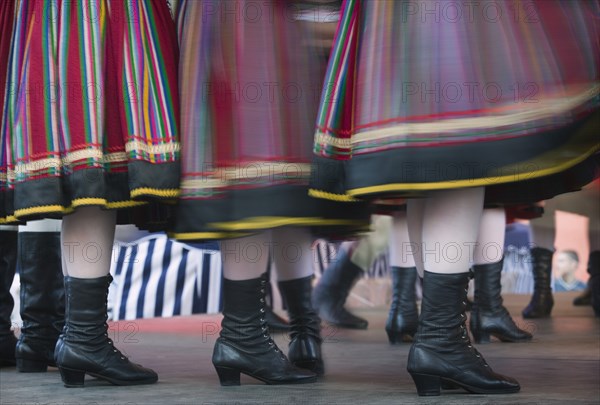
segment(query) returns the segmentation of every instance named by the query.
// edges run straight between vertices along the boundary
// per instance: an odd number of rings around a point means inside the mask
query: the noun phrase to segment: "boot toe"
[[[515,393],[520,391],[520,384],[514,378],[491,372],[493,373],[488,380],[477,386],[464,387],[469,391],[474,393],[483,394],[500,394]]]
[[[496,374],[497,377],[496,382],[494,389],[498,391],[499,394],[506,393],[514,393],[520,391],[520,385],[517,380],[511,377],[502,375],[500,374]]]
[[[127,368],[124,367],[120,369],[116,376],[107,375],[106,371],[111,372],[108,370],[98,373],[97,377],[105,379],[116,385],[128,386],[129,385],[139,385],[152,384],[158,382],[158,374],[153,370],[140,365],[131,363],[131,367]]]

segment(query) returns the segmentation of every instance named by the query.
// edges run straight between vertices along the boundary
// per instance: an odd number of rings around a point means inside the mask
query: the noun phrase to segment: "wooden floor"
[[[419,398],[406,368],[406,359],[410,345],[390,346],[383,329],[387,313],[387,308],[363,310],[358,313],[370,320],[368,331],[352,331],[325,327],[323,348],[326,359],[326,377],[318,383],[298,386],[268,386],[249,378],[242,377],[242,387],[221,387],[211,363],[212,348],[218,333],[220,316],[200,316],[118,322],[111,325],[112,336],[118,346],[134,360],[157,371],[161,380],[154,386],[116,387],[92,378],[86,379],[86,387],[81,389],[64,389],[57,369],[49,369],[48,373],[34,374],[17,373],[13,367],[0,370],[0,404],[296,404],[432,404],[436,403],[473,404],[492,403],[549,404],[600,404],[600,321],[593,317],[591,307],[572,307],[571,302],[576,293],[555,294],[556,303],[552,318],[526,322],[518,316],[530,297],[513,295],[505,297],[506,305],[521,327],[534,333],[536,339],[532,343],[512,344],[495,342],[477,346],[494,370],[515,377],[523,386],[519,394],[489,396],[469,394],[461,390],[444,392],[440,397]],[[276,339],[281,348],[287,346],[286,336],[277,334]]]

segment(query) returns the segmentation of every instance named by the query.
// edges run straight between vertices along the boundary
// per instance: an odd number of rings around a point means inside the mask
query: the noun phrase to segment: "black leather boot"
[[[291,340],[289,344],[288,356],[290,361],[298,367],[310,370],[321,376],[324,374],[324,364],[321,351],[322,340],[320,334],[320,327],[321,321],[311,304],[312,282],[312,275],[304,278],[280,282],[278,284],[287,306],[288,312],[291,322]]]
[[[346,300],[353,286],[363,275],[362,269],[351,262],[350,257],[345,251],[342,251],[324,272],[313,292],[312,302],[313,306],[317,311],[320,318],[331,324],[341,328],[358,329],[367,329],[368,325],[368,321],[362,318],[355,316],[344,308]]]
[[[19,232],[19,262],[21,289],[20,294],[20,311],[23,325],[16,350],[17,371],[22,372],[45,372],[48,366],[55,367],[54,352],[57,340],[64,326],[64,317],[65,299],[61,257],[60,232]]]
[[[593,251],[589,254],[588,265],[587,270],[590,276],[588,282],[589,290],[590,288],[591,303],[596,317],[600,317],[600,251]]]
[[[11,317],[14,305],[14,301],[10,292],[10,288],[13,282],[16,267],[17,249],[17,231],[3,230],[0,233],[0,367],[10,367],[15,365],[15,348],[17,340],[11,328],[12,324]]]
[[[290,330],[290,326],[288,322],[273,311],[272,306],[273,300],[272,295],[273,293],[270,282],[267,282],[266,287],[266,300],[267,302],[265,306],[265,318],[271,332],[287,332]]]
[[[265,305],[265,318],[270,330],[272,333],[279,332],[287,332],[290,330],[290,326],[288,322],[273,311],[270,305]]]
[[[476,349],[471,344],[466,327],[466,316],[465,312],[469,273],[449,274],[438,274],[425,271],[424,277],[423,296],[418,331],[409,353],[407,369],[414,381],[420,396],[438,396],[443,383],[446,387],[459,386],[472,393],[483,394],[502,394],[518,392],[521,386],[514,379],[495,373]]]
[[[531,249],[532,267],[534,282],[534,290],[531,301],[528,305],[522,312],[523,318],[542,318],[550,316],[552,308],[554,303],[551,286],[552,274],[552,259],[554,252],[544,248],[535,247]]]
[[[399,267],[391,267],[392,281],[392,290],[393,292],[391,305],[385,328],[390,343],[393,344],[412,341],[417,330],[418,322],[418,314],[416,302],[415,284],[417,277],[417,272],[416,267],[403,268]]]
[[[531,334],[521,329],[515,324],[508,311],[503,305],[503,300],[501,294],[501,274],[503,266],[503,259],[498,262],[473,266],[475,285],[474,292],[475,294],[474,305],[471,312],[470,327],[474,339],[476,343],[490,343],[490,334],[504,342],[524,342],[529,341],[533,338]]]
[[[222,293],[224,302],[222,328],[220,336],[215,343],[212,360],[222,386],[240,385],[240,372],[269,384],[292,384],[307,383],[316,381],[316,374],[307,370],[298,368],[292,364],[277,346],[270,336],[267,323],[264,317],[265,309],[266,275],[259,278],[239,281],[223,279]]]
[[[155,383],[159,378],[154,371],[133,363],[114,347],[112,340],[108,337],[107,312],[108,289],[112,279],[111,275],[87,280],[68,276],[64,278],[66,297],[65,324],[63,331],[58,340],[55,351],[55,360],[61,374],[65,387],[83,387],[85,374],[105,380],[116,385],[134,385]]]

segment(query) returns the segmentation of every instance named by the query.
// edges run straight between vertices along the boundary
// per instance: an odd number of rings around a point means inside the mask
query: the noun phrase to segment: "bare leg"
[[[294,227],[272,229],[273,240],[272,251],[274,263],[276,267],[278,281],[284,281],[312,276],[314,272],[311,247],[313,240],[311,232],[308,228]]]
[[[393,219],[393,226],[389,245],[390,265],[396,267],[401,267],[406,268],[411,267],[415,267],[415,262],[413,245],[411,245],[409,236],[407,216],[406,212],[400,212],[395,215]]]
[[[474,250],[474,256],[473,260],[474,264],[498,263],[503,257],[506,223],[506,218],[505,209],[501,208],[495,208],[493,209],[486,209],[483,211],[477,243]]]
[[[424,267],[422,251],[423,241],[423,219],[426,199],[410,199],[407,204],[407,224],[410,242],[410,247],[412,255],[420,277],[422,278],[424,274]]]
[[[477,240],[483,208],[484,188],[470,188],[466,189],[442,191],[432,193],[431,197],[426,199],[423,217],[422,245],[421,252],[425,269],[431,273],[450,274],[463,273],[468,271],[472,261],[472,252]]]
[[[61,240],[63,256],[63,273],[67,276],[79,278],[97,278],[109,275],[116,220],[116,212],[107,210],[103,210],[98,207],[80,207],[73,214],[63,217]]]
[[[271,231],[267,230],[247,237],[225,240],[220,243],[221,254],[223,265],[223,273],[225,278],[231,280],[246,280],[259,278],[265,271],[270,253],[271,235]]]

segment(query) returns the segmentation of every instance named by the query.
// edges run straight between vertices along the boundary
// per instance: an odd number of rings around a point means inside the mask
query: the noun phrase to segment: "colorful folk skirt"
[[[0,71],[2,82],[2,107],[0,165],[0,222],[17,222],[44,217],[59,217],[81,206],[97,206],[108,209],[129,208],[176,198],[178,194],[180,166],[179,155],[177,69],[178,53],[175,23],[165,0],[103,0],[81,1],[53,0],[10,0],[1,3]]]
[[[598,2],[531,1],[470,3],[427,1],[420,2],[347,0],[344,4],[322,94],[314,143],[319,173],[311,184],[311,195],[332,200],[383,199],[422,195],[428,191],[467,187],[485,186],[487,202],[521,202],[545,199],[560,193],[577,189],[598,175],[600,138],[600,8]]]
[[[216,239],[241,236],[261,230],[282,226],[309,226],[325,232],[329,229],[354,229],[368,224],[368,214],[363,204],[340,204],[308,197],[308,186],[311,175],[312,138],[322,80],[318,75],[320,59],[311,52],[309,34],[302,30],[303,25],[295,20],[292,7],[286,2],[220,1],[180,1],[177,9],[180,50],[179,74],[181,115],[182,167],[181,195],[175,210],[176,216],[172,236],[182,240]]]

